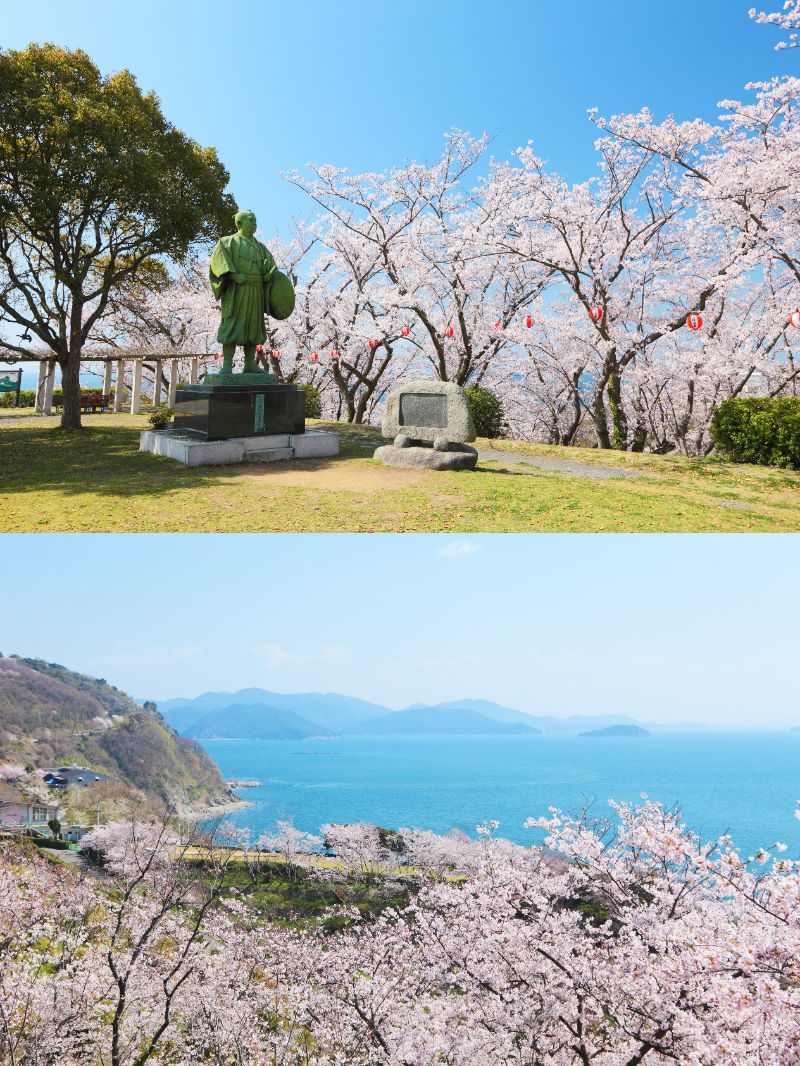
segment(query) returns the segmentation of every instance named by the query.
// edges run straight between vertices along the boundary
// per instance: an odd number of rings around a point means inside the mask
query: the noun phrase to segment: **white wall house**
[[[51,819],[60,818],[62,810],[57,804],[44,802],[30,799],[22,794],[18,789],[8,784],[0,782],[0,826],[6,827],[39,826],[46,826]]]

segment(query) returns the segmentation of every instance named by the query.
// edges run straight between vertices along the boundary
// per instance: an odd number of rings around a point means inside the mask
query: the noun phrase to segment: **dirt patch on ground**
[[[361,465],[325,460],[307,460],[287,463],[249,464],[242,476],[257,481],[264,481],[279,487],[313,488],[317,490],[377,493],[388,490],[401,490],[423,483],[430,475],[428,471],[408,469],[397,469],[374,465]]]

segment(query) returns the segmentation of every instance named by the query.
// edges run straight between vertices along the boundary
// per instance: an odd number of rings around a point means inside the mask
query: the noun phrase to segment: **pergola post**
[[[197,384],[198,380],[198,374],[199,358],[196,357],[191,359],[190,364],[190,384]]]
[[[173,359],[170,363],[170,373],[168,393],[168,406],[174,409],[176,400],[176,394],[178,370],[178,359]]]
[[[140,413],[141,401],[142,363],[142,359],[135,359],[134,364],[133,384],[130,409],[130,414],[136,414]]]
[[[155,362],[154,381],[153,404],[154,407],[158,407],[161,399],[162,383],[161,379],[162,371],[162,360],[158,359]]]
[[[44,404],[43,413],[48,415],[52,413],[52,407],[54,386],[56,362],[55,358],[47,361],[47,373],[44,385]]]
[[[104,396],[110,396],[112,384],[112,362],[108,360],[104,362],[104,371],[102,392]]]
[[[38,381],[37,388],[35,408],[36,413],[44,413],[45,384],[47,375],[48,360],[42,359],[39,363]]]
[[[117,361],[117,372],[115,392],[114,411],[120,413],[123,409],[124,383],[125,362],[122,358]]]

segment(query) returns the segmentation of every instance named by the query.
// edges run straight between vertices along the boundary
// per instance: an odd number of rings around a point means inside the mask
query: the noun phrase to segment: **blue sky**
[[[304,196],[280,179],[279,173],[315,161],[348,166],[352,171],[379,170],[409,158],[436,158],[443,132],[453,127],[497,134],[493,152],[502,159],[531,138],[542,155],[570,180],[584,180],[593,166],[593,128],[586,119],[586,108],[596,106],[605,114],[650,106],[657,116],[714,117],[718,99],[741,96],[744,83],[798,68],[797,52],[774,53],[775,29],[755,26],[746,15],[753,0],[554,0],[502,0],[492,5],[469,0],[405,0],[401,5],[354,0],[277,3],[272,0],[230,0],[224,5],[203,0],[81,0],[4,4],[0,43],[5,48],[21,48],[32,40],[84,48],[105,72],[128,67],[143,88],[157,91],[167,117],[202,143],[216,146],[231,175],[231,189],[241,206],[252,206],[267,234],[310,211]]]
[[[699,721],[718,726],[770,728],[800,724],[796,669],[800,580],[797,536],[490,535],[455,538],[443,535],[117,536],[6,535],[2,538],[3,608],[0,617],[1,652],[41,657],[109,680],[138,697],[166,698],[253,686],[279,691],[338,691],[394,706],[477,696],[538,713],[622,712],[653,722]],[[103,597],[81,591],[89,585],[106,589]]]

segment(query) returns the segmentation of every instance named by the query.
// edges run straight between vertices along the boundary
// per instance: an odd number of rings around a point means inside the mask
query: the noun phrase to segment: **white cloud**
[[[445,558],[452,559],[457,559],[468,558],[478,551],[478,545],[473,542],[467,541],[452,541],[439,550],[439,555]]]
[[[286,648],[278,643],[269,642],[257,646],[252,650],[268,666],[274,668],[298,664],[325,663],[340,662],[347,658],[347,650],[340,644],[329,644],[323,645],[310,651],[297,651]]]

